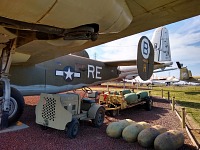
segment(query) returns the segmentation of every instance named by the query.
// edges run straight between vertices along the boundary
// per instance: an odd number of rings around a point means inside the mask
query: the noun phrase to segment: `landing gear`
[[[10,102],[8,114],[8,125],[10,125],[18,121],[23,112],[24,108],[24,99],[22,95],[21,95],[19,91],[14,88],[11,87],[11,91]],[[3,101],[3,91],[1,87],[0,90],[1,88],[0,93],[0,101]],[[0,107],[2,106],[0,103]]]
[[[17,121],[21,115],[23,111],[24,105],[24,101],[23,97],[20,93],[20,92],[15,89],[10,87],[10,82],[8,78],[10,66],[11,64],[11,53],[14,51],[16,43],[16,39],[13,39],[8,42],[4,44],[4,47],[1,54],[0,61],[0,83],[2,87],[0,89],[0,118],[1,116],[0,129],[3,129],[9,127],[7,126]]]

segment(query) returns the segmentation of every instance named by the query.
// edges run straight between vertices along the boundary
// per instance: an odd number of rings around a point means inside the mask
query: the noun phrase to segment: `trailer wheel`
[[[66,133],[67,137],[71,138],[72,139],[76,137],[78,133],[79,129],[79,121],[77,119],[73,118],[71,122],[67,125]]]
[[[92,119],[92,124],[93,122],[94,127],[98,127],[102,126],[102,125],[104,121],[105,114],[105,110],[104,107],[99,107],[99,108],[96,113],[95,119]]]
[[[151,98],[147,98],[145,105],[145,107],[147,111],[151,111],[152,110],[153,102]]]
[[[11,92],[10,103],[10,107],[8,120],[8,124],[10,125],[18,121],[22,114],[24,109],[24,99],[20,92],[16,89],[12,87],[11,88]],[[0,96],[4,95],[3,94],[3,91],[1,86],[0,88]],[[0,97],[0,102],[2,99],[2,97]],[[1,102],[0,104],[0,110],[1,108]],[[1,112],[0,114],[1,116]]]

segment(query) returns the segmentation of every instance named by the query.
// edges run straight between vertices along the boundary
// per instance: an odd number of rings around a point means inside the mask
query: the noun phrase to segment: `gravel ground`
[[[49,128],[48,130],[41,130],[40,126],[35,123],[35,105],[39,99],[38,95],[33,97],[25,97],[26,106],[23,114],[20,120],[21,121],[31,127],[26,129],[14,132],[0,134],[0,150],[39,150],[43,149],[50,150],[54,150],[58,149],[61,150],[65,149],[70,150],[101,150],[99,149],[110,150],[112,149],[117,150],[129,150],[133,149],[140,150],[144,149],[137,142],[133,143],[128,143],[122,139],[114,139],[107,136],[105,131],[108,123],[120,119],[131,119],[135,121],[145,121],[153,125],[161,125],[169,129],[176,129],[181,130],[181,124],[178,118],[175,113],[170,110],[170,105],[166,100],[154,98],[154,106],[152,111],[146,111],[140,107],[134,107],[124,110],[120,111],[120,115],[114,118],[106,116],[103,126],[99,128],[95,128],[91,126],[91,122],[80,122],[80,131],[78,135],[75,139],[70,139],[65,137],[65,132]],[[185,140],[185,144],[179,150],[185,150],[194,149],[190,140],[185,131],[184,130]]]

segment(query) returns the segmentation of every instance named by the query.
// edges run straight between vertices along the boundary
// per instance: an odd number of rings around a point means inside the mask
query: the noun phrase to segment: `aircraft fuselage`
[[[61,92],[67,90],[72,90],[76,88],[80,88],[87,85],[96,84],[108,80],[117,78],[119,76],[119,72],[116,67],[107,66],[102,62],[82,57],[74,55],[68,55],[52,60],[48,61],[32,66],[11,66],[10,73],[12,75],[10,78],[11,84],[18,87],[18,88],[22,93],[24,95],[29,95],[27,91],[28,87],[32,88],[32,94],[40,94],[35,91],[34,93],[34,88],[38,89],[42,88],[44,92],[48,92],[52,93]]]

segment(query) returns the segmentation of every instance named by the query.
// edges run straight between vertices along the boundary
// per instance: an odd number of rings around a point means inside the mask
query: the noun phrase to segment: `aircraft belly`
[[[127,28],[132,21],[132,16],[129,9],[126,4],[125,0],[108,0],[110,1],[104,0],[83,0],[85,1],[79,0],[74,1],[68,0],[31,0],[27,1],[27,0],[14,1],[11,3],[6,0],[2,0],[0,3],[0,16],[16,20],[30,23],[34,23],[48,25],[66,29],[76,27],[82,25],[95,23],[100,25],[100,33],[104,33],[119,32]]]
[[[34,66],[28,66],[30,67],[24,66],[11,66],[10,71],[11,77],[10,75],[10,80],[11,84],[22,86],[34,85],[38,84],[45,85],[45,70],[40,68],[38,68]]]
[[[53,94],[55,93],[64,92],[72,90],[77,89],[88,86],[90,85],[85,84],[69,85],[58,86],[48,85],[36,85],[24,86],[12,85],[11,83],[11,86],[19,90],[23,96],[41,95],[39,94],[44,93],[49,93]]]
[[[3,17],[16,20],[22,21],[30,23],[36,23],[49,11],[56,1],[57,0],[24,0],[12,1],[12,2],[5,0],[1,0],[0,3],[0,16]]]

